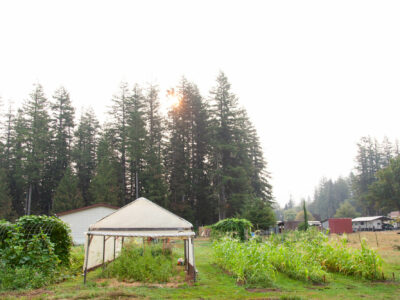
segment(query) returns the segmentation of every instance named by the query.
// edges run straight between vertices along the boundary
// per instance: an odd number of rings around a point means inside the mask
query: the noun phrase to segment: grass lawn
[[[377,236],[373,233],[362,233],[360,238],[367,237],[368,244],[377,250],[385,261],[384,268],[385,274],[390,280],[383,282],[374,282],[341,275],[333,275],[331,282],[325,285],[314,285],[291,279],[279,273],[275,285],[267,287],[250,287],[237,285],[235,279],[230,276],[220,269],[212,264],[211,259],[212,248],[210,242],[206,240],[195,240],[196,265],[199,272],[197,282],[193,284],[182,282],[177,282],[166,284],[156,284],[148,285],[137,283],[120,283],[113,279],[99,279],[100,269],[90,272],[88,276],[88,281],[85,286],[81,275],[58,284],[52,285],[39,290],[20,292],[12,292],[0,294],[0,298],[5,299],[9,298],[50,299],[125,299],[129,298],[152,299],[400,299],[400,250],[395,246],[400,245],[400,236],[393,232],[380,232]],[[360,235],[352,233],[349,237],[351,247],[358,247]],[[177,244],[176,251],[183,252],[181,244]],[[395,276],[395,281],[392,280],[393,272]],[[375,244],[378,236],[378,246]]]

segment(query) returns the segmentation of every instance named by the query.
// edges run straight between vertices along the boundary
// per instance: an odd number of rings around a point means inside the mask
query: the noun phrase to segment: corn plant
[[[347,246],[347,239],[345,235],[340,241],[330,242],[328,236],[316,230],[311,229],[304,232],[296,231],[280,235],[272,235],[265,242],[259,243],[254,238],[245,243],[231,237],[225,237],[214,242],[214,261],[221,267],[234,275],[238,281],[248,283],[257,283],[261,282],[270,283],[274,281],[276,272],[281,272],[292,278],[303,281],[320,282],[329,281],[329,272],[341,273],[347,275],[357,276],[368,279],[380,279],[382,261],[375,251],[368,248],[364,240],[362,241],[360,250],[354,249]]]

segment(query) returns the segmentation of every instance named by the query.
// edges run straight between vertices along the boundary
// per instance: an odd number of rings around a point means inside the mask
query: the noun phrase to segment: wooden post
[[[376,241],[377,247],[379,247],[377,235],[376,231],[375,233]]]
[[[86,284],[87,267],[88,263],[89,248],[91,240],[90,235],[91,234],[87,234],[87,245],[85,257],[84,266],[84,284]]]

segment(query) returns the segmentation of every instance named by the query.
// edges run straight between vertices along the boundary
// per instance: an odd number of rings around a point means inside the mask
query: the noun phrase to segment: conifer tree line
[[[100,124],[92,109],[86,109],[77,119],[69,92],[63,87],[56,90],[51,97],[45,95],[42,85],[36,84],[27,101],[18,109],[2,107],[2,136],[0,144],[0,218],[12,219],[25,214],[52,214],[97,203],[107,203],[121,207],[139,197],[145,197],[191,221],[197,226],[212,223],[220,219],[235,216],[247,216],[261,227],[268,227],[274,220],[272,209],[272,188],[257,133],[244,109],[239,106],[238,99],[232,92],[227,78],[222,72],[218,75],[215,85],[207,96],[203,96],[196,85],[183,78],[171,92],[180,102],[170,107],[166,114],[160,110],[160,89],[155,85],[140,86],[122,83],[112,99],[106,122]]]
[[[357,144],[357,153],[355,159],[354,173],[352,172],[346,177],[340,177],[335,180],[323,178],[315,189],[314,198],[307,201],[307,207],[314,217],[320,220],[335,217],[348,217],[353,218],[359,216],[364,216],[385,215],[392,211],[400,210],[400,148],[397,141],[393,143],[386,137],[380,142],[375,138],[369,136],[361,138]],[[286,219],[294,219],[301,207],[295,207],[291,198],[284,209],[282,217],[286,217]]]

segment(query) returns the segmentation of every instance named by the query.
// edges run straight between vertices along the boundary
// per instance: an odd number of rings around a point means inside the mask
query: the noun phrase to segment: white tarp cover
[[[103,248],[104,250],[104,262],[113,261],[115,251],[115,257],[119,256],[122,246],[122,240],[124,237],[124,243],[134,236],[139,237],[154,237],[158,238],[167,237],[174,237],[184,239],[190,239],[192,244],[194,233],[192,230],[193,225],[189,222],[165,209],[145,198],[140,198],[130,203],[111,214],[105,217],[89,227],[87,234],[90,235],[89,251],[87,251],[88,241],[86,237],[85,246],[85,262],[84,269],[91,269],[100,265],[103,263]],[[187,247],[188,261],[194,268],[194,255],[192,247]],[[114,236],[116,240],[114,244]]]
[[[162,231],[170,228],[175,231],[178,229],[191,231],[193,227],[191,223],[163,208],[147,199],[142,197],[130,203],[104,218],[89,227],[90,231],[94,230],[107,231],[103,229],[112,230],[116,230],[120,229],[132,231],[132,229],[136,229],[143,230],[150,229],[151,231],[160,229]]]

